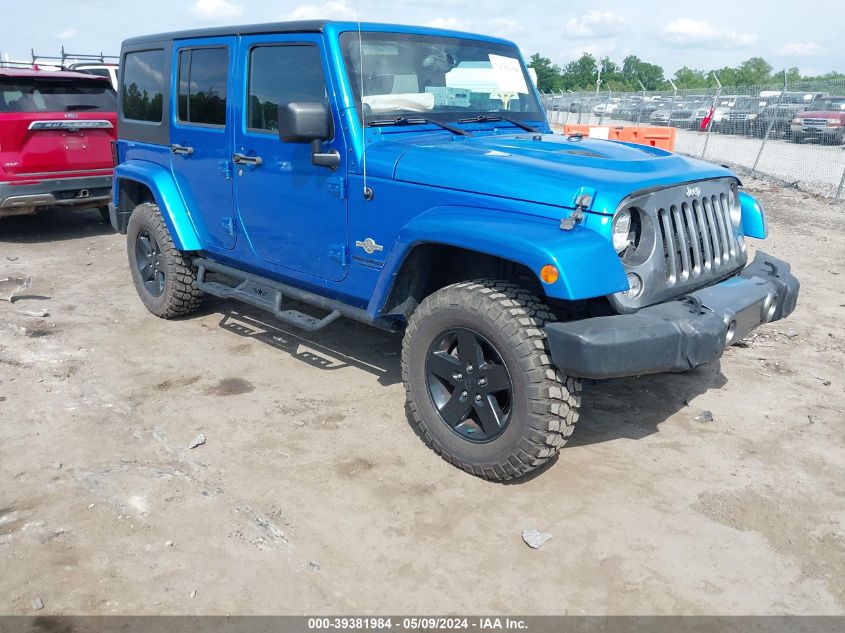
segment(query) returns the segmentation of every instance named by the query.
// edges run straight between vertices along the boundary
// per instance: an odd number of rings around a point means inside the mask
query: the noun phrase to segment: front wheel
[[[573,432],[580,404],[580,384],[577,379],[564,376],[552,366],[543,328],[555,316],[535,296],[513,283],[493,280],[477,280],[451,285],[428,296],[409,319],[403,342],[402,371],[412,425],[425,443],[446,460],[470,473],[487,479],[503,481],[519,477],[543,465],[555,455]]]
[[[195,272],[188,257],[174,246],[171,236],[156,204],[144,203],[134,209],[129,220],[127,230],[127,251],[130,269],[135,287],[146,308],[156,316],[167,319],[186,315],[196,310],[201,303],[202,293],[197,287]]]

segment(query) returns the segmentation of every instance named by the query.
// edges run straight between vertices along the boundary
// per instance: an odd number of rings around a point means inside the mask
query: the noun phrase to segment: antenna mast
[[[361,98],[360,105],[361,113],[362,145],[362,163],[363,189],[362,193],[365,200],[370,201],[373,197],[373,190],[368,186],[367,179],[367,162],[366,157],[367,149],[366,128],[364,106],[364,61],[360,15],[360,0],[356,4],[356,14],[358,30],[360,67],[359,68],[359,87]]]

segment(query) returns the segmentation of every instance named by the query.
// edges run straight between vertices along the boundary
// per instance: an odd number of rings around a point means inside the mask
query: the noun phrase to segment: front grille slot
[[[662,241],[666,282],[669,287],[727,271],[736,261],[739,250],[732,230],[727,195],[705,195],[674,205],[659,208],[657,212],[660,235]]]

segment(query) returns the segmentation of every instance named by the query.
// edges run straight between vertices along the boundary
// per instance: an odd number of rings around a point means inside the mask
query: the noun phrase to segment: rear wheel
[[[403,342],[402,368],[412,425],[426,444],[447,461],[475,475],[492,480],[509,480],[523,475],[541,466],[555,455],[574,429],[580,403],[580,384],[576,379],[564,376],[552,366],[543,330],[544,324],[555,319],[551,311],[529,292],[509,281],[479,280],[450,285],[427,297],[410,318]]]
[[[188,257],[174,246],[171,236],[157,206],[150,203],[144,203],[135,208],[129,220],[127,232],[127,247],[129,264],[134,284],[141,300],[150,312],[162,318],[173,318],[191,313],[199,307],[203,294],[196,286],[196,274]]]

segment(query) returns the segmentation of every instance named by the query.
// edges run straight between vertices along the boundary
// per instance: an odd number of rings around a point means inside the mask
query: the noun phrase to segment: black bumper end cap
[[[551,353],[557,367],[566,374],[583,378],[601,379],[667,372],[683,372],[721,358],[726,342],[726,328],[721,318],[714,313],[681,301],[675,301],[642,309],[636,314],[602,317],[575,322],[550,324],[545,327]]]

